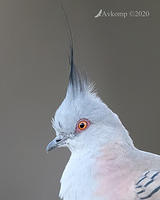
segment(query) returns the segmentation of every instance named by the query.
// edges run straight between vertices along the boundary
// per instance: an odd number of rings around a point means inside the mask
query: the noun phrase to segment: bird
[[[69,160],[64,170],[60,181],[61,185],[59,195],[60,198],[64,200],[160,200],[160,156],[152,153],[143,151],[136,148],[127,130],[122,123],[119,117],[104,103],[95,90],[94,84],[90,81],[85,73],[81,73],[75,64],[74,59],[74,51],[73,44],[71,41],[69,63],[70,67],[69,82],[67,88],[66,94],[64,99],[56,111],[54,116],[52,119],[52,125],[56,133],[56,137],[47,145],[46,150],[48,152],[56,148],[63,147],[68,147],[71,153]]]

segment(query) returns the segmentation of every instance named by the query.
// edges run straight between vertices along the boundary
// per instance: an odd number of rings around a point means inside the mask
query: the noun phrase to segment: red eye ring
[[[85,119],[82,119],[78,121],[76,129],[77,132],[80,132],[86,129],[86,127],[87,129],[90,124],[89,120]]]

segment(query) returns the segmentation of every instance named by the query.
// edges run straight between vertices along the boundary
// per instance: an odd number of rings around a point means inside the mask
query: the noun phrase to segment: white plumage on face
[[[55,128],[57,134],[68,135],[74,135],[71,142],[74,140],[77,140],[85,134],[85,136],[84,141],[81,141],[84,146],[83,142],[86,143],[89,138],[91,135],[90,130],[92,129],[101,124],[109,122],[109,116],[111,113],[107,106],[93,93],[88,92],[90,91],[86,91],[86,93],[78,94],[75,98],[71,98],[68,94],[56,112],[53,123],[53,127]],[[77,132],[76,128],[79,121],[84,119],[90,121],[90,123],[86,130],[82,130],[81,132]],[[71,139],[70,136],[69,139]],[[89,133],[90,135],[87,134]]]

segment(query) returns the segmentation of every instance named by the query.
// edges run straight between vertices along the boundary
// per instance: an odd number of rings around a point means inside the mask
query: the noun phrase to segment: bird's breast
[[[63,200],[135,200],[134,189],[134,172],[132,168],[132,164],[125,156],[123,159],[117,158],[116,154],[110,152],[105,150],[108,153],[102,154],[98,152],[93,154],[87,152],[83,153],[72,153],[69,161],[64,171],[61,179],[61,183],[60,196]]]

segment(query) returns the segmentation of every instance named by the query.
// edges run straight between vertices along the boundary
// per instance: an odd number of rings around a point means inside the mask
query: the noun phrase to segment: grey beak
[[[57,136],[47,145],[46,150],[48,152],[63,144],[64,144],[64,141],[68,138],[60,135],[58,136]]]

